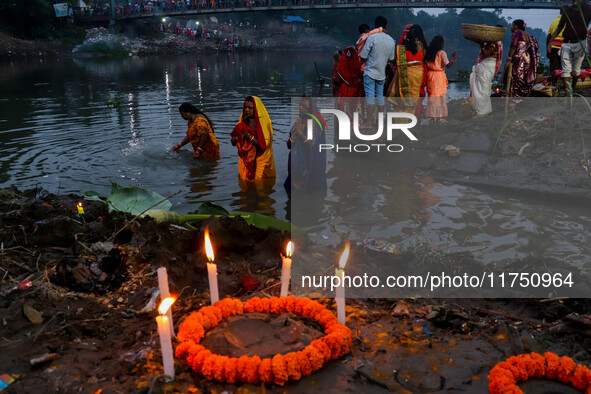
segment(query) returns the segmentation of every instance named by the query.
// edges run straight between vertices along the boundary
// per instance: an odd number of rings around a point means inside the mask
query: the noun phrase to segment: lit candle
[[[81,202],[80,201],[77,205],[77,210],[78,214],[84,214],[84,210]]]
[[[173,354],[172,347],[170,326],[168,318],[166,315],[167,311],[174,302],[174,298],[168,297],[162,301],[159,307],[159,311],[160,315],[156,317],[160,341],[163,360],[164,374],[168,376],[168,381],[174,380],[175,375]]]
[[[165,267],[161,267],[157,269],[158,282],[159,284],[160,296],[162,300],[171,296],[169,291],[167,271]],[[167,315],[170,326],[170,331],[173,338],[175,335],[174,331],[172,313],[172,309],[168,307]]]
[[[281,285],[281,289],[280,296],[285,298],[288,294],[291,274],[291,256],[294,250],[294,246],[293,242],[289,241],[286,247],[286,256],[282,256],[282,260]]]
[[[212,305],[219,300],[218,286],[217,277],[217,266],[213,263],[214,259],[214,254],[212,245],[210,240],[208,226],[205,231],[205,243],[206,255],[208,259],[207,267],[210,293],[211,303]]]
[[[340,258],[339,267],[335,269],[335,276],[339,278],[339,284],[336,288],[335,297],[337,308],[337,315],[338,319],[341,324],[345,324],[346,317],[345,308],[345,292],[344,279],[345,273],[344,269],[348,259],[350,247],[349,242],[347,242],[344,250]]]

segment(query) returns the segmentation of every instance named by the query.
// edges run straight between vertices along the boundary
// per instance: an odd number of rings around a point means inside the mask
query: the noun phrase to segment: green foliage
[[[53,1],[43,0],[0,0],[0,31],[19,37],[27,39],[55,38],[63,41],[64,43],[73,45],[82,42],[84,37],[84,29],[72,26],[69,19],[65,17],[61,18],[55,17],[55,13],[53,7]],[[75,0],[61,0],[58,2],[65,2],[69,3],[71,8],[75,4]]]
[[[120,107],[123,102],[124,101],[120,98],[116,96],[108,96],[107,99],[107,107],[116,109]]]
[[[54,16],[53,6],[46,0],[0,0],[0,23],[5,32],[28,38],[39,38],[38,34],[43,30],[51,27],[50,19]]]
[[[461,68],[456,71],[456,75],[457,79],[461,81],[465,81],[469,80],[471,72],[470,70],[463,68]]]
[[[159,194],[136,186],[122,187],[115,182],[111,182],[112,186],[111,192],[108,198],[101,197],[97,192],[91,191],[87,191],[83,194],[86,200],[95,201],[101,201],[109,206],[109,211],[115,210],[124,212],[128,212],[134,215],[140,214],[150,208],[168,211],[172,207],[171,203]]]
[[[78,47],[78,51],[82,53],[90,53],[101,56],[106,57],[125,57],[129,56],[129,51],[119,44],[110,42],[100,41],[99,42],[85,43]]]
[[[202,215],[206,214],[228,216],[241,216],[249,224],[262,229],[273,228],[283,231],[290,232],[303,233],[303,231],[287,222],[265,215],[250,212],[234,211],[229,212],[220,206],[212,203],[203,203],[194,213]]]
[[[275,71],[271,74],[270,79],[270,81],[272,85],[282,84],[282,80],[283,74],[277,71]]]
[[[542,74],[549,75],[550,73],[550,68],[549,63],[541,62],[540,63],[537,69],[537,74]]]

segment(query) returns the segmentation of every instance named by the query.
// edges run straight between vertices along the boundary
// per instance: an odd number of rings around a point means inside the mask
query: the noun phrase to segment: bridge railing
[[[562,4],[569,4],[571,0],[554,1],[550,0],[433,0],[187,0],[174,3],[169,1],[155,1],[117,7],[115,19],[141,18],[155,16],[171,16],[198,13],[202,11],[210,12],[215,11],[225,12],[240,11],[247,9],[287,9],[291,8],[306,9],[334,7],[334,8],[379,5],[389,6],[434,7],[434,8],[488,6],[490,8],[507,8],[520,7],[543,8],[557,8]],[[103,18],[110,15],[109,6],[99,10],[89,9],[74,9],[74,19],[83,20],[90,20],[99,17]]]

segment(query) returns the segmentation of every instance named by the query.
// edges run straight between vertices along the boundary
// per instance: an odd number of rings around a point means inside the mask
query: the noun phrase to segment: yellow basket
[[[462,34],[465,38],[469,40],[477,43],[492,42],[501,41],[503,38],[507,29],[506,27],[501,27],[482,25],[476,25],[472,24],[462,23]]]

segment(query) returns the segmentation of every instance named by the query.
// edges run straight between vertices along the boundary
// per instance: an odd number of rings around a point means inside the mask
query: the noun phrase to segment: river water
[[[292,98],[303,94],[329,96],[330,88],[326,86],[320,91],[315,62],[321,75],[329,77],[332,58],[329,53],[311,51],[237,54],[166,56],[108,60],[92,59],[39,59],[0,64],[0,188],[13,185],[23,189],[40,186],[54,193],[82,193],[89,189],[108,196],[111,180],[124,186],[137,185],[167,196],[181,190],[179,195],[172,198],[173,210],[180,213],[192,212],[201,202],[212,201],[227,208],[258,212],[284,219],[289,217],[288,199],[282,185],[287,174],[287,140],[290,127],[289,112]],[[432,243],[444,243],[454,250],[484,250],[480,256],[486,261],[535,253],[546,254],[580,263],[588,259],[591,213],[556,204],[516,201],[462,186],[431,183],[428,188],[435,197],[431,205],[410,204],[392,217],[392,224],[386,231],[374,234],[401,243],[411,242],[420,232]],[[247,95],[257,95],[264,101],[274,125],[274,147],[277,181],[272,190],[242,189],[238,182],[236,149],[230,145],[229,134],[238,120],[243,100]],[[178,155],[167,151],[185,136],[186,122],[178,115],[178,106],[186,101],[204,109],[213,122],[222,158],[216,164],[192,160],[192,150],[187,145]],[[413,181],[402,191],[409,202],[415,194],[424,192],[424,175],[407,174]],[[467,97],[467,84],[452,84],[449,88],[449,97]],[[387,233],[396,231],[397,237],[387,237]]]

